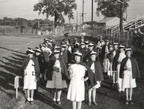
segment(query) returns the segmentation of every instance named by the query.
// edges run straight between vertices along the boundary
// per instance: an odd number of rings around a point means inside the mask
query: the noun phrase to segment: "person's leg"
[[[73,109],[76,109],[76,102],[74,101],[73,100],[72,105]]]
[[[126,88],[126,106],[128,104],[129,100],[129,90],[130,89]]]
[[[33,102],[34,90],[30,90],[30,96],[31,94],[30,99],[30,103],[33,104]]]
[[[116,71],[113,71],[113,87],[115,85],[116,81]]]
[[[31,101],[33,101],[34,94],[34,90],[31,90]]]
[[[97,105],[96,100],[96,89],[97,88],[93,89],[93,102],[96,106]]]
[[[91,100],[92,94],[91,96],[92,92],[92,88],[88,90],[88,95],[89,101],[88,105],[91,106]]]
[[[53,102],[55,105],[56,101],[56,96],[57,96],[56,92],[57,92],[55,88],[53,91]]]
[[[82,104],[81,100],[79,103],[78,101],[78,109],[81,109],[82,105]]]
[[[133,104],[132,99],[133,89],[132,88],[128,89],[130,90],[130,96],[129,101],[130,99],[130,104]]]
[[[27,100],[30,101],[30,90],[27,90]]]
[[[62,91],[62,90],[60,89],[61,90],[57,90],[57,101],[60,106],[61,102],[60,100]]]

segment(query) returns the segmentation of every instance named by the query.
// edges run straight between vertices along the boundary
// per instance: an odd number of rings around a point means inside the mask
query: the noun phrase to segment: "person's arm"
[[[69,74],[68,78],[69,77],[70,80],[73,76],[73,70],[70,65],[68,69]]]

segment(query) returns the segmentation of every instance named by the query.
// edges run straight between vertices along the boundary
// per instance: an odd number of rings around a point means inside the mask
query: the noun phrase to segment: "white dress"
[[[24,71],[24,84],[23,89],[28,89],[29,90],[36,89],[37,85],[36,84],[36,77],[34,63],[30,58],[30,60],[25,70]]]
[[[119,75],[120,75],[120,65],[122,64],[118,64],[117,67],[116,80],[116,81],[118,84],[118,90],[121,91],[122,91],[121,86],[122,88],[122,80]],[[118,62],[122,62],[122,60],[126,57],[125,52],[121,52],[119,55],[118,60]]]
[[[70,74],[71,78],[70,84],[68,90],[67,99],[73,101],[78,101],[76,102],[80,101],[83,101],[85,98],[85,88],[84,81],[81,79],[84,78],[86,70],[86,68],[82,65],[78,64],[74,64],[70,66],[69,69]]]
[[[108,58],[104,58],[103,63],[103,72],[108,73],[110,65],[110,62]]]
[[[126,70],[123,72],[123,76],[122,87],[123,92],[125,88],[135,88],[136,87],[136,83],[135,79],[132,78],[132,66],[130,59],[128,59],[126,63],[125,68],[130,68],[131,70]]]

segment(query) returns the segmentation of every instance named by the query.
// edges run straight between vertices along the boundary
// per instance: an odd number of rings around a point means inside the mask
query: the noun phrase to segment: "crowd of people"
[[[116,85],[119,93],[126,91],[126,104],[133,104],[132,97],[133,88],[137,87],[136,86],[136,78],[140,77],[138,65],[136,59],[132,55],[132,48],[125,46],[116,42],[110,42],[109,40],[105,39],[101,36],[99,36],[99,39],[95,41],[95,40],[91,41],[86,39],[83,35],[78,38],[74,38],[72,41],[68,36],[68,32],[64,34],[65,37],[58,46],[54,41],[52,37],[44,38],[44,42],[34,49],[28,48],[26,54],[29,56],[24,59],[22,67],[23,87],[26,97],[26,103],[30,103],[33,104],[34,91],[41,85],[45,86],[45,87],[53,90],[53,103],[56,104],[61,105],[61,99],[62,89],[67,88],[67,99],[72,101],[72,105],[73,109],[81,109],[82,103],[85,99],[85,94],[88,94],[88,104],[89,106],[93,105],[97,105],[96,97],[96,93],[97,89],[101,87],[101,84],[104,79],[103,73],[107,74],[109,78],[112,82],[112,87]]]

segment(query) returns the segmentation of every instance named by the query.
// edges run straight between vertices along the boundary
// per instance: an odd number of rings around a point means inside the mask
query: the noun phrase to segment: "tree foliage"
[[[77,6],[75,2],[75,0],[41,0],[40,2],[34,5],[34,11],[38,11],[40,15],[41,14],[45,14],[47,18],[50,17],[54,17],[55,24],[55,28],[57,25],[63,24],[65,21],[64,16],[68,16],[71,20],[72,19],[74,18],[73,11],[73,10],[77,8]]]
[[[128,5],[129,7],[128,1],[130,0],[96,0],[96,2],[98,2],[97,6],[98,4],[96,11],[97,9],[97,13],[99,16],[100,13],[106,17],[119,17],[119,19],[121,14],[121,10],[124,12],[128,11],[127,10]],[[124,8],[121,7],[122,5],[123,7]]]

